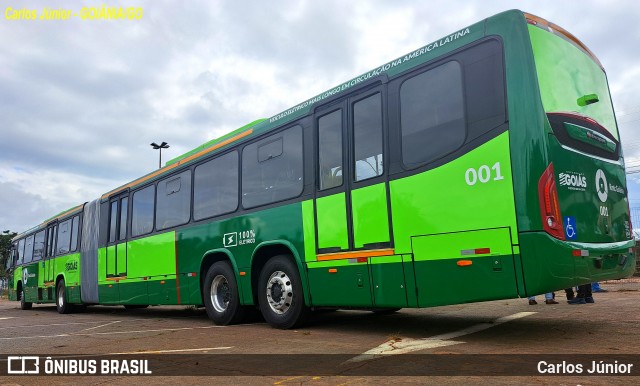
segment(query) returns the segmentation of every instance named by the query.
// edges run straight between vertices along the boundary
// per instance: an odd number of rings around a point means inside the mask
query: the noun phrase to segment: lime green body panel
[[[340,250],[346,250],[349,248],[347,224],[347,214],[345,192],[332,195],[316,199],[318,243],[318,248],[337,248]]]
[[[304,247],[305,261],[307,262],[316,260],[316,248],[315,229],[316,229],[314,213],[314,206],[313,201],[303,201],[302,204],[303,228],[304,236]]]
[[[540,94],[545,111],[574,111],[593,118],[610,131],[616,139],[620,139],[618,132],[608,88],[606,75],[599,65],[578,48],[560,37],[529,24],[528,28],[531,39],[540,88]],[[581,97],[594,93],[598,98],[598,102],[582,106],[577,102]]]
[[[358,189],[351,192],[351,199],[353,222],[354,244],[354,248],[361,248],[367,244],[383,242],[387,242],[390,240],[389,229],[389,222],[387,206],[387,197],[386,184],[383,183]]]
[[[127,278],[156,277],[163,275],[171,274],[175,275],[176,265],[176,248],[175,243],[176,237],[175,232],[169,232],[134,240],[127,243],[127,257],[128,261],[127,270]]]
[[[68,303],[80,303],[80,253],[72,253],[70,254],[26,264],[15,269],[13,273],[13,283],[12,292],[10,300],[18,300],[17,291],[19,281],[25,290],[25,300],[29,302],[38,303],[52,303],[56,301],[56,286],[59,280],[64,280]]]
[[[512,240],[509,244],[501,246],[501,250],[510,249],[511,243],[516,244],[518,238],[516,222],[509,147],[509,134],[506,132],[501,135],[441,167],[408,177],[390,182],[394,237],[396,253],[412,253],[411,236],[435,234],[468,230],[495,228],[510,228]],[[461,243],[461,249],[472,248]],[[416,260],[422,260],[422,256],[416,256]],[[477,178],[473,179],[472,174],[476,172]]]
[[[108,304],[179,304],[178,297],[181,288],[176,273],[176,231],[171,231],[109,246],[105,248],[100,248],[98,255],[98,277],[100,302]],[[188,282],[183,290],[188,293]]]

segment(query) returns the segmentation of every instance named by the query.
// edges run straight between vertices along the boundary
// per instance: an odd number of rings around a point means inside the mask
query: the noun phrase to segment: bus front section
[[[591,51],[572,35],[558,26],[532,15],[526,15],[544,115],[541,142],[545,144],[541,157],[545,164],[543,173],[529,177],[528,189],[537,191],[538,203],[529,203],[528,210],[539,213],[540,221],[538,228],[521,236],[521,244],[524,281],[527,296],[596,281],[622,278],[631,275],[636,265],[632,251],[633,241],[623,157],[619,135],[604,69]]]

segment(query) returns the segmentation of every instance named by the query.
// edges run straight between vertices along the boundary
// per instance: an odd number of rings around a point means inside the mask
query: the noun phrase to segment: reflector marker
[[[333,268],[327,270],[329,271],[327,272],[332,273],[337,273],[338,271],[337,269]]]
[[[186,275],[189,277],[195,277],[197,276],[196,272],[191,272]],[[242,273],[241,274],[242,276]]]
[[[589,251],[587,250],[581,250],[577,249],[572,251],[573,256],[578,257],[585,257],[589,256]]]
[[[369,250],[346,252],[332,253],[317,255],[317,260],[320,261],[336,260],[341,259],[355,259],[363,257],[365,258],[381,256],[387,256],[394,255],[394,249],[380,249],[376,250]]]
[[[461,255],[472,255],[487,254],[491,253],[490,248],[478,248],[476,249],[461,250]]]
[[[470,260],[460,260],[455,263],[459,266],[469,266],[473,264],[474,263]]]

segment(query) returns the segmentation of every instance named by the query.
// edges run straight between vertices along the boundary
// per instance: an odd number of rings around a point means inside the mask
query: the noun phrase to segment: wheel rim
[[[229,284],[225,276],[221,275],[217,275],[213,280],[211,286],[210,295],[212,304],[214,308],[217,312],[224,312],[227,310],[229,303],[231,299],[231,293]]]
[[[281,271],[277,271],[272,273],[267,282],[266,293],[267,299],[271,310],[277,314],[283,314],[287,312],[292,305],[293,295],[293,289],[291,281],[287,274]]]
[[[58,303],[59,307],[63,307],[64,305],[64,300],[65,302],[64,295],[64,291],[62,287],[59,287],[58,290]]]

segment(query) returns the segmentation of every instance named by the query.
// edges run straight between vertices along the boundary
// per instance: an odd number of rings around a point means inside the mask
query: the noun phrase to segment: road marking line
[[[297,376],[295,377],[294,377],[286,379],[276,382],[274,382],[274,385],[279,385],[285,382],[301,378],[303,378],[303,376]]]
[[[14,318],[16,317],[0,317],[0,320],[5,320]]]
[[[120,355],[143,354],[154,354],[165,353],[186,352],[201,351],[220,350],[224,350],[233,348],[233,345],[228,347],[218,347],[204,348],[184,349],[162,350],[140,351],[135,352],[131,352],[111,353],[105,355]]]
[[[349,360],[346,362],[358,362],[373,359],[382,355],[394,355],[407,353],[421,350],[460,344],[465,342],[450,340],[462,336],[472,334],[510,321],[528,316],[537,312],[521,312],[497,319],[490,323],[481,323],[453,332],[441,334],[427,338],[418,339],[406,338],[400,340],[392,339]]]
[[[469,327],[458,331],[438,335],[425,339],[436,339],[447,340],[474,333],[511,321],[517,319],[525,317],[537,313],[535,312],[520,312],[515,314],[509,315],[498,319],[492,322],[486,323],[482,323],[475,325]]]
[[[32,338],[53,338],[58,337],[81,336],[106,335],[125,334],[139,333],[152,332],[175,331],[192,330],[202,329],[221,328],[225,328],[229,326],[223,326],[213,325],[211,326],[189,327],[177,328],[155,329],[144,330],[122,331],[104,332],[82,333],[72,333],[38,336],[5,337],[0,337],[0,341],[1,340],[27,339]],[[241,324],[237,325],[232,326],[234,327],[246,326],[250,326],[253,324]]]
[[[11,329],[20,328],[20,329],[36,327],[62,326],[73,325],[94,324],[99,323],[103,323],[107,321],[90,321],[88,322],[76,322],[64,323],[48,324],[28,325],[14,326],[0,327],[0,330],[5,329]]]
[[[99,328],[113,324],[122,322],[120,321],[111,321],[113,322],[106,323],[101,325],[88,328],[81,330],[81,332]]]

